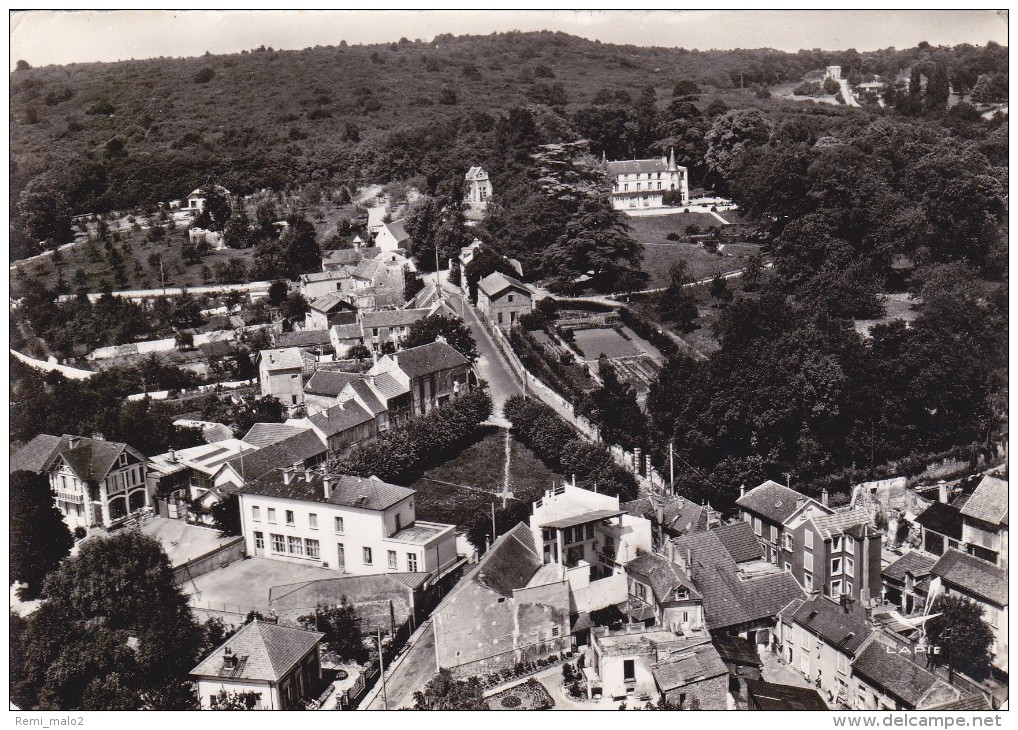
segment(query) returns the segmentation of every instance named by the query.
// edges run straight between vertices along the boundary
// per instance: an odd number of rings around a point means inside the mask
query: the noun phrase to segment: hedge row
[[[617,464],[604,446],[591,443],[577,436],[576,431],[547,405],[539,401],[514,395],[506,403],[504,410],[506,418],[512,422],[514,432],[521,442],[530,448],[551,468],[564,475],[575,475],[578,485],[591,489],[596,485],[599,492],[618,496],[622,502],[634,499],[638,496],[638,485],[634,475]]]
[[[417,417],[379,436],[375,442],[355,448],[338,466],[343,472],[366,477],[374,475],[385,481],[394,481],[420,468],[426,459],[432,459],[453,448],[472,435],[489,416],[492,410],[492,401],[487,391],[476,389],[457,400],[424,416]]]
[[[665,357],[671,358],[679,355],[679,349],[676,343],[667,335],[661,332],[655,324],[644,319],[627,307],[623,307],[618,312],[623,322],[639,336],[647,340],[657,348]]]

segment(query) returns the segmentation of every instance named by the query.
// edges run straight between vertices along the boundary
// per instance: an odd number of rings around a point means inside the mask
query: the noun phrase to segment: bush
[[[683,239],[680,234],[676,232],[671,232],[666,235],[666,240],[673,241],[679,241]]]

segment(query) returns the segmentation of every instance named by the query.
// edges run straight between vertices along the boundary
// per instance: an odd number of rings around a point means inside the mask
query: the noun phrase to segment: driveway
[[[413,692],[420,691],[437,673],[435,647],[435,638],[432,623],[429,619],[419,630],[415,637],[411,637],[412,645],[393,662],[393,666],[387,669],[384,697],[380,680],[372,690],[374,696],[366,699],[358,709],[367,710],[379,710],[386,709],[383,703],[387,700],[387,709],[413,708]]]

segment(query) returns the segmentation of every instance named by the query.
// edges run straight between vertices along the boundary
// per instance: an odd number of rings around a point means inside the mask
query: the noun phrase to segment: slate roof
[[[409,388],[405,386],[389,373],[385,372],[373,377],[372,383],[375,389],[387,400],[400,395],[405,394],[410,392]]]
[[[784,572],[766,574],[744,580],[740,578],[738,566],[713,531],[689,533],[673,539],[677,554],[684,554],[688,549],[691,555],[690,576],[702,597],[706,624],[711,630],[753,622],[773,617],[794,598],[801,598],[804,594],[792,575]]]
[[[412,309],[387,310],[372,312],[364,312],[361,316],[361,322],[364,328],[370,328],[404,326],[408,326],[425,318],[429,312],[426,308]]]
[[[712,637],[712,642],[722,660],[727,663],[749,666],[761,667],[763,664],[753,642],[738,636],[719,635]]]
[[[241,440],[259,448],[274,444],[301,433],[307,429],[292,425],[279,423],[255,423]]]
[[[890,564],[880,572],[883,578],[904,584],[906,574],[910,574],[915,578],[920,579],[930,574],[937,558],[916,550],[912,550]]]
[[[364,258],[371,258],[377,255],[381,251],[376,247],[364,247],[358,248],[341,249],[324,251],[322,255],[323,268],[331,266],[354,266]]]
[[[333,325],[330,331],[330,337],[335,334],[335,338],[340,341],[351,340],[361,340],[362,336],[362,332],[360,324],[356,323],[349,323],[347,324]]]
[[[363,408],[354,399],[332,407],[323,412],[311,416],[309,420],[319,429],[329,437],[333,436],[373,420],[374,416]]]
[[[674,600],[674,595],[677,588],[685,587],[689,590],[691,598],[696,599],[701,598],[692,581],[683,572],[680,567],[667,559],[656,554],[645,553],[630,561],[626,567],[627,572],[646,578],[651,587],[655,597],[658,602]]]
[[[487,179],[488,175],[484,171],[482,167],[478,166],[471,166],[465,176],[465,179],[470,180]]]
[[[378,398],[364,379],[359,379],[350,383],[350,387],[363,401],[364,405],[372,415],[376,417],[387,410],[385,405]]]
[[[691,531],[703,531],[707,529],[709,508],[682,497],[681,496],[651,495],[619,505],[629,514],[657,522],[657,505],[661,506],[663,522],[662,526],[665,531],[673,535],[679,535]]]
[[[868,511],[861,507],[856,507],[849,510],[831,513],[811,519],[823,538],[826,539],[843,534],[854,527],[871,524],[871,520]]]
[[[473,580],[507,597],[511,597],[513,589],[524,588],[533,576],[541,567],[543,562],[533,546],[533,537],[529,528],[523,523],[518,523],[513,529],[501,536],[481,559]]]
[[[245,484],[269,474],[276,470],[289,467],[298,462],[303,463],[307,460],[323,455],[327,448],[313,430],[308,429],[252,452],[245,453],[243,457],[238,456],[231,459],[228,463],[243,476]]]
[[[327,314],[344,309],[351,310],[355,307],[348,302],[346,294],[331,292],[311,302],[309,306],[313,310]]]
[[[750,524],[743,521],[720,526],[713,531],[734,560],[739,563],[763,558],[763,549]]]
[[[12,455],[10,461],[10,473],[17,471],[27,471],[37,473],[45,472],[61,447],[66,446],[65,438],[44,434],[40,434],[29,441]]]
[[[126,450],[133,452],[135,456],[144,461],[143,456],[125,444],[83,437],[66,437],[68,447],[73,443],[72,439],[77,438],[77,445],[71,449],[65,447],[60,450],[59,455],[82,481],[97,482],[105,478],[116,463],[120,455]]]
[[[962,539],[963,518],[961,512],[955,507],[939,502],[933,502],[917,517],[916,522],[925,528],[931,531],[959,541]]]
[[[611,161],[607,162],[609,170],[612,175],[625,174],[632,174],[654,172],[663,172],[667,171],[668,165],[667,160],[660,158],[617,161]]]
[[[930,710],[945,711],[949,710],[972,711],[990,710],[993,709],[988,698],[983,694],[977,693],[962,698],[933,706],[924,708]]]
[[[361,379],[362,375],[358,373],[352,373],[337,371],[317,370],[304,387],[305,393],[337,397],[346,385],[356,380]]]
[[[828,707],[817,690],[789,685],[771,683],[747,678],[745,679],[747,694],[751,704],[755,704],[761,711],[828,711]]]
[[[1007,571],[974,557],[953,549],[947,551],[936,563],[931,570],[932,574],[941,577],[943,581],[977,597],[988,601],[1001,607],[1008,606]]]
[[[792,613],[784,618],[800,625],[821,638],[829,645],[843,652],[854,656],[873,631],[864,621],[846,612],[840,607],[822,596],[816,596],[805,601]]]
[[[776,524],[783,524],[800,506],[799,500],[805,500],[818,504],[803,494],[770,480],[767,480],[738,499],[736,504],[745,509],[763,517]]]
[[[330,270],[317,272],[305,273],[300,276],[300,281],[304,283],[311,283],[325,281],[332,281],[346,279],[350,277],[350,273],[345,269]],[[333,252],[324,252],[323,257],[327,254]]]
[[[328,330],[303,330],[299,331],[277,333],[274,336],[274,343],[278,348],[301,347],[324,345],[330,345],[331,341]]]
[[[246,625],[210,654],[190,672],[192,676],[218,679],[250,680],[268,682],[279,681],[324,638],[324,634],[260,621],[255,621]],[[236,668],[225,667],[224,654],[227,647],[238,660]]]
[[[211,423],[203,427],[202,432],[203,439],[208,443],[217,443],[228,440],[233,439],[234,435],[231,429],[226,425],[219,423]]]
[[[914,708],[928,691],[941,680],[905,655],[892,651],[888,653],[886,644],[873,640],[852,663],[853,672],[860,675],[880,689],[894,696]]]
[[[716,677],[725,675],[729,672],[714,646],[708,643],[690,649],[660,662],[653,667],[652,673],[659,688],[663,691],[668,691]]]
[[[401,242],[409,240],[410,236],[405,229],[403,220],[397,220],[384,225],[397,242]]]
[[[961,510],[963,516],[974,518],[993,525],[1006,524],[1008,513],[1008,482],[995,476],[987,475],[982,479]]]
[[[450,345],[444,342],[437,341],[424,345],[402,350],[389,356],[395,361],[397,366],[412,379],[454,368],[469,365],[469,361]]]
[[[521,290],[529,296],[533,296],[530,288],[522,282],[499,272],[495,272],[481,279],[478,284],[478,289],[482,291],[490,298],[496,296],[505,290],[514,287]]]
[[[242,491],[246,494],[269,496],[304,501],[317,502],[377,511],[382,511],[414,495],[415,490],[387,483],[375,478],[365,478],[349,475],[331,475],[331,495],[326,499],[323,486],[324,475],[316,470],[308,475],[302,473],[293,478],[289,484],[285,484],[283,474],[274,471],[265,474],[247,485]]]
[[[295,347],[264,350],[260,351],[260,357],[267,363],[269,370],[296,369],[303,369],[303,359],[299,350]]]

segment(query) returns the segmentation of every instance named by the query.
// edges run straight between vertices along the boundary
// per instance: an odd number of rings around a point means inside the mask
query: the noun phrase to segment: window
[[[851,558],[845,558],[844,572],[847,576],[854,577],[854,560]]]
[[[316,560],[320,559],[320,550],[319,541],[314,539],[305,539],[305,551],[307,557]]]
[[[850,555],[854,555],[855,544],[855,540],[851,537],[845,537],[844,544],[844,551]]]
[[[846,581],[844,591],[845,594],[851,596],[853,593],[853,585],[850,581]]]
[[[372,550],[370,547],[363,547],[363,563],[366,565],[372,565],[373,561]]]
[[[754,532],[758,537],[762,536],[762,524],[760,518],[756,517],[752,518]]]
[[[255,549],[264,549],[264,537],[263,533],[259,531],[254,531],[254,543]]]
[[[779,532],[777,527],[772,525],[770,529],[770,536],[771,542],[777,544],[779,539],[778,535]]]
[[[831,575],[837,575],[842,573],[842,560],[840,557],[831,559]]]
[[[551,635],[554,639],[560,636],[560,627],[553,627],[551,631]]]
[[[344,524],[343,517],[338,516],[334,518],[335,526],[335,533],[344,533]]]
[[[784,562],[784,570],[787,574],[792,572],[792,564],[788,562]]]
[[[345,569],[345,546],[341,543],[337,543],[337,569],[341,570],[341,571]]]
[[[291,377],[291,379],[295,379],[299,377],[299,374],[292,374]]]
[[[397,569],[397,553],[393,550],[388,550],[387,553],[387,564],[390,569]]]
[[[642,584],[638,582],[634,582],[634,595],[638,598],[642,600],[646,600],[646,587]]]
[[[261,517],[260,510],[260,506],[252,506],[252,517],[253,521],[260,521]]]
[[[636,184],[636,190],[639,191],[641,190],[642,183],[638,182]]]
[[[318,518],[316,513],[309,513],[309,527],[312,529],[318,529]]]
[[[832,552],[838,552],[842,551],[843,547],[843,541],[841,536],[834,536],[832,539]]]
[[[542,533],[544,541],[551,541],[555,539],[555,534],[553,530],[549,529],[543,529]]]
[[[836,598],[842,595],[843,591],[843,585],[842,580],[838,579],[839,580],[832,580],[831,585],[830,594],[832,598]]]
[[[623,661],[624,677],[624,681],[635,681],[635,660],[631,659],[626,659]]]
[[[803,586],[806,591],[813,591],[813,581],[811,573],[804,573],[803,578]]]
[[[272,553],[285,554],[286,550],[285,545],[285,540],[284,536],[276,534],[271,534]]]
[[[288,552],[293,555],[299,556],[303,555],[302,538],[294,536],[288,536]]]
[[[662,184],[661,182],[657,182],[657,189],[660,190],[662,189]]]
[[[812,572],[813,570],[813,557],[812,553],[804,553],[803,558],[803,564],[804,570]]]
[[[594,538],[594,525],[591,523],[586,525],[586,539],[590,540]]]
[[[513,294],[509,294],[507,299],[509,303],[512,303],[513,301]]]
[[[289,526],[295,526],[295,519],[294,512],[290,510],[286,510],[286,524]]]
[[[837,655],[837,670],[839,673],[846,674],[848,673],[848,657],[840,652]]]
[[[808,528],[804,533],[804,547],[811,550],[813,549],[813,533]]]
[[[417,572],[418,569],[417,554],[413,553],[407,553],[407,570],[410,572]]]
[[[297,403],[297,397],[296,395],[292,395],[291,398],[291,405],[296,405]]]
[[[267,519],[269,523],[274,524],[276,523],[276,510],[273,508],[267,508]]]
[[[501,324],[503,323],[503,313],[499,311],[497,318],[498,323]]]
[[[794,551],[794,539],[792,535],[786,532],[783,536],[784,548],[785,550],[790,552]]]

